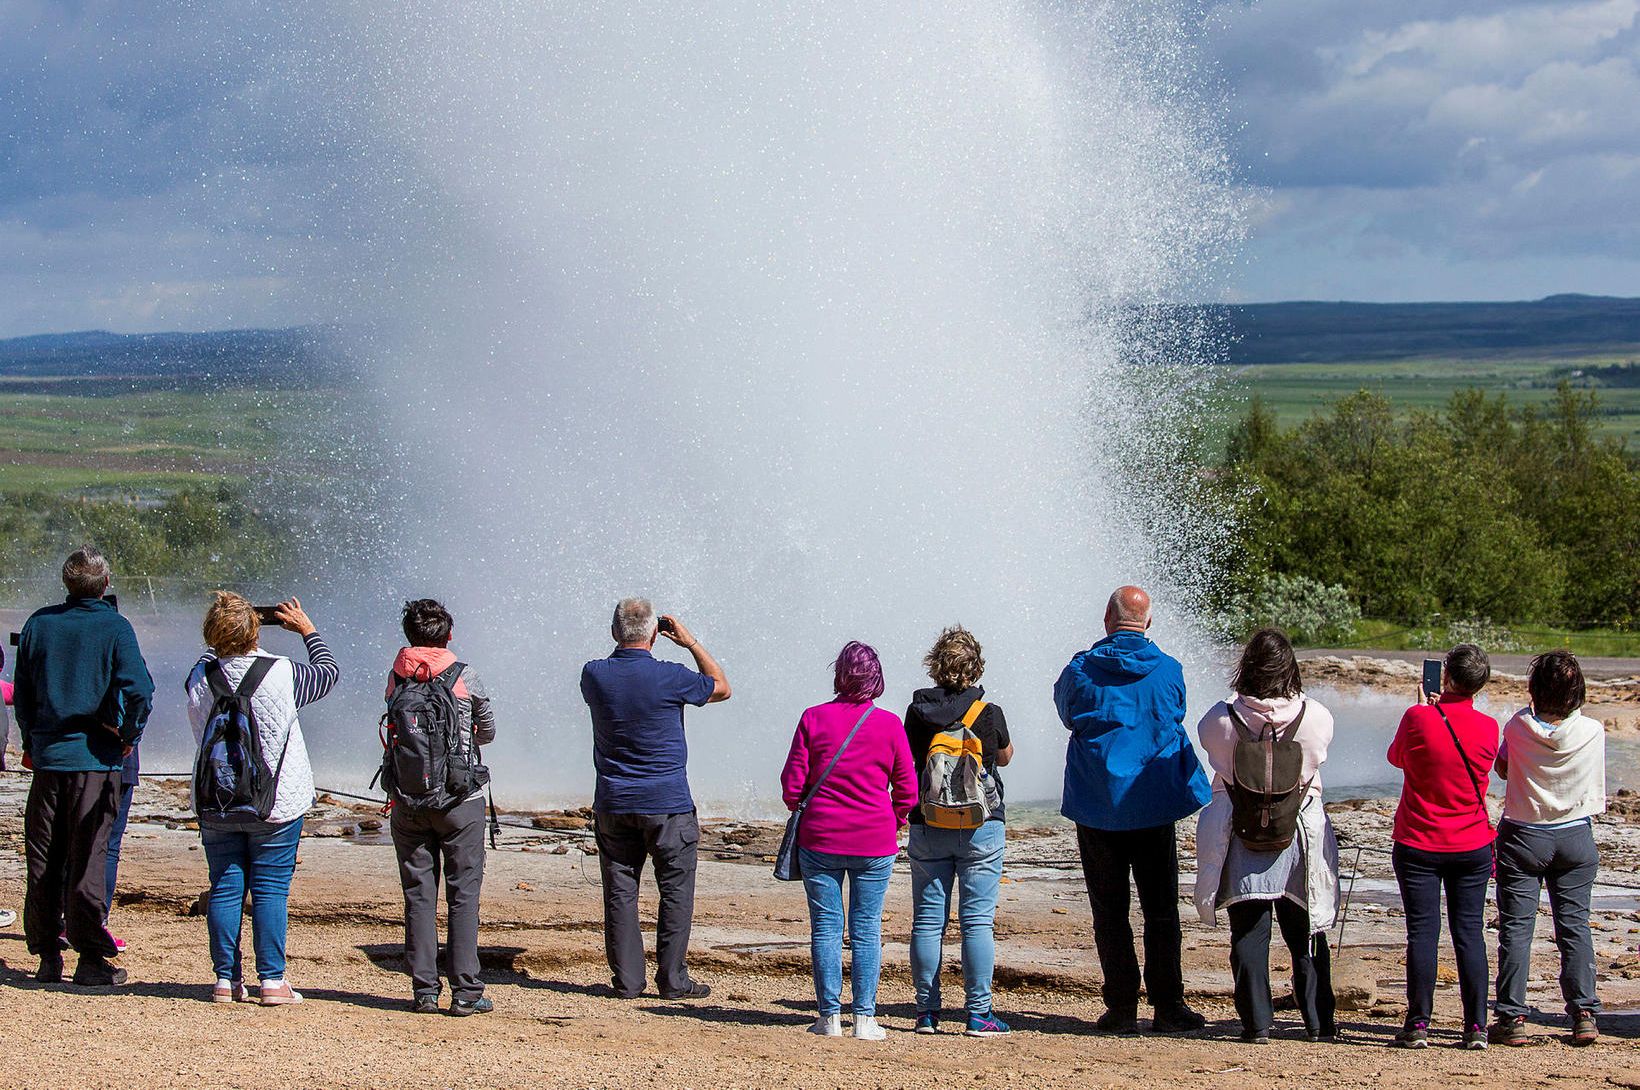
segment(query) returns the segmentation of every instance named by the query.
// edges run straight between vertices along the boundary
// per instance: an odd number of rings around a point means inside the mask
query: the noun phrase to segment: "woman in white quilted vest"
[[[1218,908],[1226,909],[1231,929],[1231,963],[1236,1008],[1242,1024],[1243,1042],[1268,1044],[1274,1019],[1268,970],[1273,916],[1292,958],[1294,996],[1309,1041],[1333,1041],[1337,1035],[1327,932],[1334,924],[1339,888],[1336,840],[1322,804],[1321,770],[1335,729],[1330,711],[1303,692],[1298,660],[1285,633],[1268,627],[1252,634],[1233,676],[1234,699],[1214,705],[1201,720],[1197,732],[1214,776],[1212,800],[1198,819],[1195,901],[1203,923],[1214,924]],[[1301,801],[1285,847],[1275,847],[1246,830],[1237,835],[1230,786],[1235,780],[1237,741],[1267,742],[1271,735],[1298,743],[1302,756],[1297,781]]]
[[[287,899],[294,871],[303,818],[316,797],[313,778],[297,710],[325,696],[340,678],[336,662],[296,597],[282,603],[273,611],[281,626],[303,637],[308,662],[302,664],[259,648],[260,623],[256,610],[244,596],[218,590],[205,616],[202,635],[211,652],[201,657],[187,679],[189,716],[196,743],[218,734],[211,720],[221,721],[224,694],[247,693],[262,755],[263,777],[272,772],[271,788],[250,804],[222,786],[227,777],[217,770],[234,767],[236,752],[216,746],[196,765],[194,797],[210,879],[207,924],[216,981],[212,999],[226,1003],[249,1000],[241,968],[240,935],[246,891],[252,897],[252,927],[261,1005],[270,1006],[298,1003],[302,998],[286,978]]]
[[[1581,712],[1587,689],[1580,663],[1568,650],[1541,653],[1531,661],[1528,677],[1529,705],[1516,713],[1504,727],[1495,769],[1507,781],[1503,815],[1497,830],[1495,873],[1499,919],[1499,949],[1494,1022],[1488,1034],[1493,1043],[1516,1046],[1534,1043],[1526,1025],[1530,1010],[1526,995],[1532,941],[1543,885],[1547,885],[1555,941],[1560,955],[1559,983],[1576,1046],[1591,1045],[1598,1039],[1595,953],[1590,924],[1591,898],[1600,860],[1591,821],[1606,809],[1604,724]]]

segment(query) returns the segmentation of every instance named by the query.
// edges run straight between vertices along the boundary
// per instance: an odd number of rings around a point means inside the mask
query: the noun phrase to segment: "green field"
[[[1344,397],[1363,389],[1378,393],[1405,411],[1441,409],[1459,389],[1477,388],[1506,395],[1514,405],[1541,406],[1552,398],[1563,371],[1625,363],[1635,358],[1631,355],[1593,355],[1579,358],[1421,359],[1390,362],[1260,364],[1236,368],[1226,376],[1227,399],[1257,395],[1275,413],[1282,428],[1289,428]],[[1600,398],[1602,432],[1623,439],[1632,450],[1640,451],[1640,387],[1591,386]],[[1582,380],[1570,378],[1575,386]]]
[[[322,476],[334,460],[326,442],[299,444],[297,439],[316,427],[326,434],[338,398],[334,391],[260,391],[248,390],[170,391],[101,396],[8,392],[0,381],[0,493],[43,492],[62,494],[148,496],[168,494],[186,486],[243,481],[277,455],[286,471]]]

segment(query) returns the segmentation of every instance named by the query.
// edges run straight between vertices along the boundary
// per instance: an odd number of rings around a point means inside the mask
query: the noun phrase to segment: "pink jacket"
[[[799,847],[830,854],[876,857],[897,855],[897,832],[918,799],[917,777],[906,733],[899,716],[879,708],[872,711],[805,812],[798,835]],[[783,798],[789,811],[796,808],[813,780],[819,778],[868,705],[833,701],[807,709],[800,719],[782,775]]]

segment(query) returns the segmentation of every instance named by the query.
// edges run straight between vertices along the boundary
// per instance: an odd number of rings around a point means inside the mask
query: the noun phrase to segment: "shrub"
[[[1221,628],[1225,636],[1240,641],[1260,627],[1272,625],[1282,628],[1296,644],[1334,644],[1346,642],[1352,638],[1361,614],[1347,589],[1337,585],[1326,585],[1302,575],[1275,574],[1265,578],[1254,590],[1233,595],[1221,617]]]

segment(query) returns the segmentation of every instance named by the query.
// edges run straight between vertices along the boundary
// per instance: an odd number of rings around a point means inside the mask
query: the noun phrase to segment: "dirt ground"
[[[1359,802],[1334,809],[1342,837],[1364,848],[1337,971],[1346,1043],[1307,1044],[1291,1010],[1278,1015],[1278,1039],[1268,1047],[1241,1045],[1231,1002],[1226,927],[1205,928],[1183,904],[1187,989],[1211,1028],[1191,1037],[1107,1037],[1096,1034],[1098,971],[1072,837],[1064,826],[1010,828],[1010,860],[998,917],[997,1010],[1017,1031],[1003,1040],[915,1036],[905,940],[909,924],[909,876],[896,873],[885,917],[885,970],[879,1009],[890,1036],[881,1043],[818,1039],[803,1031],[814,1015],[801,887],[775,883],[762,859],[775,830],[765,826],[714,824],[704,838],[691,965],[714,993],[705,1001],[620,1000],[607,996],[596,858],[585,856],[580,814],[542,816],[533,832],[508,828],[485,879],[482,955],[495,1013],[466,1019],[412,1016],[400,958],[400,904],[393,858],[363,809],[327,803],[312,817],[291,899],[290,977],[308,1001],[288,1008],[211,1004],[204,920],[190,912],[206,881],[196,834],[184,825],[177,788],[144,783],[130,833],[114,929],[128,941],[129,986],[109,993],[34,983],[19,924],[0,934],[0,1072],[7,1087],[593,1087],[719,1087],[1184,1086],[1425,1087],[1429,1085],[1640,1086],[1639,912],[1638,831],[1618,814],[1599,826],[1611,883],[1597,894],[1597,945],[1607,1006],[1599,1045],[1577,1050],[1566,1044],[1545,917],[1533,968],[1536,1047],[1473,1053],[1456,1049],[1455,973],[1445,964],[1432,1049],[1412,1054],[1386,1047],[1401,1018],[1401,936],[1398,906],[1375,848],[1386,842],[1390,802]],[[0,774],[0,905],[21,907],[21,775]],[[1186,822],[1180,851],[1188,897],[1192,847]],[[1288,964],[1279,948],[1272,957],[1279,986]],[[947,1008],[962,992],[954,975],[946,982]]]

